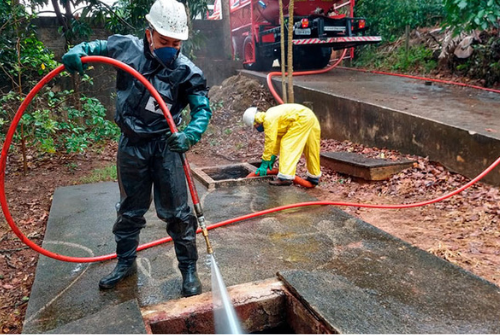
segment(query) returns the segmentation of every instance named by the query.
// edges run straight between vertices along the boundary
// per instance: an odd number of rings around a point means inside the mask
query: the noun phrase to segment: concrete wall
[[[219,85],[227,78],[237,74],[237,70],[242,68],[241,61],[233,61],[232,58],[231,51],[224,51],[223,48],[224,43],[223,39],[222,28],[223,28],[221,20],[195,20],[193,23],[193,29],[201,32],[204,42],[200,50],[195,51],[195,56],[194,63],[203,70],[209,86]]]
[[[307,103],[315,112],[320,122],[322,131],[322,138],[332,138],[340,141],[347,140],[381,148],[386,147],[403,153],[429,157],[433,161],[439,162],[452,171],[462,174],[470,178],[474,178],[496,160],[500,151],[500,141],[492,137],[476,133],[472,134],[467,130],[442,123],[419,117],[388,108],[366,103],[336,95],[321,92],[296,85],[293,90],[296,103]],[[500,185],[500,168],[499,166],[481,180],[494,185]],[[253,74],[247,71],[242,71],[244,75],[259,81],[262,85],[267,85],[265,76]],[[282,97],[281,80],[274,79],[274,87],[278,94]]]

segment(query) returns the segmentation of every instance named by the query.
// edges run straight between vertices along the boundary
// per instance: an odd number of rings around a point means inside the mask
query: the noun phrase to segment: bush
[[[45,87],[43,96],[36,96],[32,103],[31,112],[26,112],[19,122],[23,127],[23,134],[28,147],[41,153],[72,152],[82,152],[86,150],[90,143],[97,143],[109,139],[117,139],[119,134],[119,128],[111,121],[105,119],[106,111],[103,105],[96,99],[83,96],[79,100],[81,107],[76,108],[68,103],[74,95],[72,91],[53,92],[51,87]],[[2,106],[0,110],[0,124],[4,127],[0,137],[4,140],[9,117],[9,112],[5,107],[19,104],[16,93],[11,92],[1,98]],[[19,143],[22,139],[19,131],[13,137],[14,143]]]
[[[433,55],[433,51],[429,49],[424,45],[411,46],[406,52],[404,45],[391,51],[380,48],[380,49],[372,48],[366,48],[354,59],[354,63],[356,66],[393,72],[419,74],[421,75],[430,73],[437,68],[437,61]]]
[[[419,27],[433,26],[440,22],[444,16],[444,8],[442,0],[421,0],[417,1],[411,0],[384,1],[376,0],[360,0],[356,2],[355,11],[355,15],[365,17],[369,23],[370,35],[377,35],[382,36],[384,42],[391,42],[399,38],[404,32],[407,25],[412,29]]]

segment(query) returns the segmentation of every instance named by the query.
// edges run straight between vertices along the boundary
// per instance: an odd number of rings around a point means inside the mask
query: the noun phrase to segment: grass
[[[117,175],[116,166],[117,165],[113,164],[106,167],[98,169],[93,170],[90,175],[83,177],[80,179],[80,183],[84,184],[100,182],[105,181],[113,181],[117,180]]]
[[[364,48],[355,62],[360,67],[374,68],[387,71],[403,73],[413,73],[426,74],[430,73],[437,68],[437,61],[433,56],[433,51],[421,45],[411,47],[406,51],[403,45],[390,52],[388,52],[382,48]]]

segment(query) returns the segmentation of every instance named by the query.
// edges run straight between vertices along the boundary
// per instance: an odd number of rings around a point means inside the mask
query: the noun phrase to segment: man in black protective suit
[[[133,36],[113,35],[107,39],[81,43],[70,49],[63,57],[63,63],[70,72],[78,71],[82,75],[84,68],[79,57],[90,55],[108,56],[132,66],[148,79],[163,98],[176,122],[180,122],[181,112],[189,103],[191,120],[183,131],[172,134],[161,110],[147,89],[137,79],[118,69],[117,82],[117,96],[115,120],[122,132],[117,153],[117,168],[120,191],[120,201],[117,205],[117,219],[112,230],[117,244],[116,250],[118,261],[114,270],[98,282],[101,289],[113,288],[119,281],[136,272],[136,253],[139,242],[140,230],[146,226],[144,215],[150,207],[152,185],[157,216],[167,223],[167,231],[173,240],[179,268],[182,274],[182,296],[190,296],[200,294],[202,290],[196,269],[198,256],[196,241],[197,220],[187,202],[187,189],[180,155],[198,142],[206,129],[212,114],[209,106],[208,89],[202,71],[180,52],[182,42],[188,38],[188,30],[185,6],[175,0],[156,0],[146,18],[149,24],[143,40]]]

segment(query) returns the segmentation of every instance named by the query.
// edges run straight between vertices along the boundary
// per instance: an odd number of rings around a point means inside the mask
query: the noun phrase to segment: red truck
[[[328,65],[333,50],[338,50],[382,41],[380,36],[366,36],[367,27],[365,19],[352,17],[355,0],[295,0],[293,18],[294,22],[293,29],[293,66],[295,70],[303,70],[320,69]],[[279,6],[279,0],[221,0],[229,1],[230,11],[230,21],[233,55],[234,59],[242,59],[244,68],[251,70],[262,71],[270,71],[274,61],[281,58],[281,38],[285,38],[285,49],[288,41],[288,10],[289,0],[283,0],[284,14],[284,35],[280,29]],[[221,9],[220,0],[216,0],[214,4],[214,12],[208,19],[221,19]],[[345,11],[351,14],[346,16]]]

